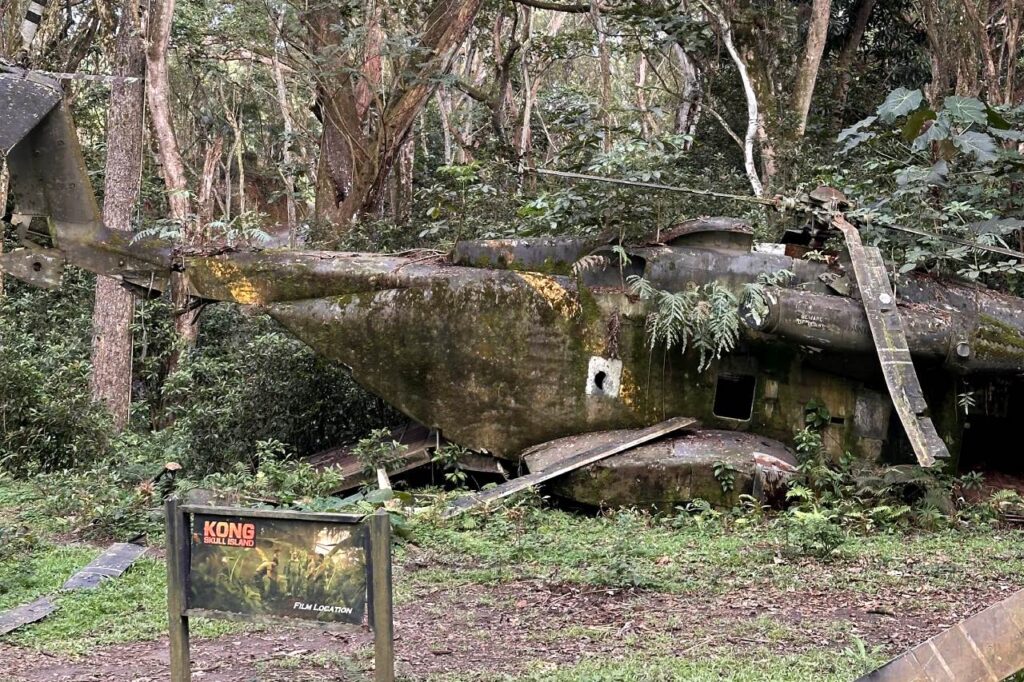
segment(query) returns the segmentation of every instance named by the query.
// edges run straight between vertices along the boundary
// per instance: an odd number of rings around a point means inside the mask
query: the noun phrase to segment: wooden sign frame
[[[368,532],[365,546],[367,622],[374,634],[375,656],[375,682],[395,682],[394,655],[391,529],[388,513],[381,508],[371,515],[322,513],[223,507],[181,504],[177,498],[172,497],[165,501],[167,544],[168,602],[171,682],[191,682],[189,620],[194,616],[254,622],[284,622],[333,630],[351,630],[360,626],[350,624],[190,608],[192,521],[193,515],[296,521],[309,521],[331,525],[365,526]]]

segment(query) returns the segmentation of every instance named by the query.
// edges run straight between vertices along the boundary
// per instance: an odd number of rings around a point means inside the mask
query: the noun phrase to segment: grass
[[[1019,531],[989,529],[878,533],[850,536],[837,554],[828,561],[786,554],[786,531],[778,521],[733,528],[717,524],[702,527],[628,512],[597,519],[555,510],[528,510],[519,522],[497,514],[489,517],[464,517],[446,525],[424,522],[413,525],[413,543],[431,556],[431,568],[413,573],[413,580],[422,585],[497,584],[521,578],[625,588],[634,587],[679,594],[718,594],[767,584],[777,589],[843,590],[869,594],[914,580],[925,590],[959,589],[981,580],[1019,582],[1024,574],[1024,544],[1019,542]]]
[[[9,532],[0,537],[0,610],[27,603],[46,595],[55,595],[59,610],[39,622],[25,626],[4,637],[4,642],[37,650],[74,656],[84,654],[97,646],[155,639],[163,635],[167,627],[165,563],[149,558],[141,558],[120,578],[104,583],[96,589],[61,593],[60,588],[70,576],[86,565],[102,551],[101,546],[76,543],[66,537],[67,524],[45,508],[45,502],[31,484],[0,479],[0,526]],[[212,637],[242,629],[239,624],[218,621],[196,620],[192,632],[199,637]]]
[[[518,682],[631,682],[696,682],[729,680],[733,682],[762,682],[769,679],[775,682],[804,682],[808,680],[819,682],[848,682],[884,662],[884,658],[872,657],[866,660],[849,656],[839,656],[826,652],[820,652],[798,656],[780,656],[768,650],[759,655],[746,654],[742,657],[692,657],[684,658],[636,656],[620,661],[586,661],[577,665],[557,668],[538,664],[527,674],[513,678],[504,678]]]
[[[930,595],[996,582],[1018,587],[1024,578],[1024,548],[1019,532],[987,528],[850,535],[830,560],[787,553],[787,529],[780,520],[744,524],[728,519],[705,523],[626,512],[595,517],[524,506],[488,515],[470,514],[445,522],[426,516],[409,520],[410,541],[397,547],[395,588],[399,612],[416,599],[429,615],[434,592],[456,592],[468,585],[491,585],[496,589],[480,591],[479,610],[514,614],[518,607],[503,585],[526,580],[588,588],[598,586],[644,594],[698,595],[728,602],[734,595],[785,594],[790,590],[872,597],[896,592],[935,612]],[[669,680],[849,680],[882,662],[893,651],[843,646],[858,634],[847,621],[826,619],[809,626],[834,644],[826,647],[801,624],[768,616],[719,616],[719,620],[675,626],[667,621],[640,634],[627,632],[622,647],[613,652],[618,628],[582,622],[560,629],[536,632],[526,656],[543,657],[546,649],[569,643],[584,656],[577,664],[557,666],[535,659],[517,676],[502,676],[480,669],[431,677],[438,681],[496,680],[501,682]],[[104,645],[160,638],[166,630],[165,569],[162,561],[144,557],[120,578],[93,591],[58,594],[59,611],[4,638],[4,643],[74,657]],[[0,535],[0,610],[58,591],[61,583],[100,552],[99,546],[74,543],[68,526],[31,484],[0,479],[0,528],[16,530]],[[192,630],[197,637],[212,637],[250,627],[221,621],[195,620]],[[449,604],[439,598],[434,606],[441,642],[444,627],[476,626],[445,610]],[[357,658],[350,664],[324,659],[322,669],[358,670]],[[301,661],[285,658],[263,663],[268,669],[288,669]]]

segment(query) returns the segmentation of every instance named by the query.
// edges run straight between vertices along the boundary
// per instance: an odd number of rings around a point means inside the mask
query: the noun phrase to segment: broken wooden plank
[[[698,420],[688,417],[677,417],[644,429],[636,430],[629,438],[610,443],[603,443],[572,456],[563,459],[542,470],[511,480],[492,489],[455,500],[441,515],[445,518],[451,518],[471,508],[498,500],[535,485],[628,450],[632,448],[696,424]]]
[[[1004,600],[961,622],[899,656],[878,669],[860,678],[858,682],[995,682],[1006,679],[1024,668],[1024,589]]]
[[[48,596],[44,596],[30,603],[19,606],[0,613],[0,636],[5,635],[27,624],[39,621],[57,609],[56,603]]]
[[[62,591],[72,591],[95,588],[104,581],[121,575],[146,551],[145,547],[129,543],[114,543],[89,564],[70,577],[61,588]],[[25,625],[39,621],[57,610],[58,606],[51,596],[44,596],[30,603],[19,606],[0,613],[0,637]]]
[[[89,564],[69,578],[62,587],[63,590],[94,589],[105,580],[119,577],[146,551],[145,547],[130,543],[115,543],[109,547],[100,555]]]
[[[903,324],[881,255],[877,248],[863,246],[858,229],[836,213],[831,222],[843,233],[885,381],[895,410],[902,424],[920,465],[931,468],[937,458],[948,458],[949,454],[945,444],[939,436],[928,413],[928,407],[910,353]]]

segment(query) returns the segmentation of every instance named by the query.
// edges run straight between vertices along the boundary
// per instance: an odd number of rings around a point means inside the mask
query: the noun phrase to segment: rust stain
[[[245,275],[237,265],[227,260],[217,259],[211,259],[207,263],[210,273],[217,281],[226,286],[232,299],[239,304],[251,305],[264,303],[262,297],[252,282]]]
[[[576,297],[571,294],[552,277],[532,272],[515,272],[516,276],[525,282],[554,310],[560,313],[564,318],[568,319],[578,316],[581,312],[582,308]]]

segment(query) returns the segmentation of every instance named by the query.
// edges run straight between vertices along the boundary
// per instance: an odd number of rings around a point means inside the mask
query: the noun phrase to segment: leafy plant
[[[362,465],[363,474],[376,477],[377,470],[382,468],[386,471],[391,471],[402,465],[407,446],[393,439],[388,429],[375,429],[357,442],[352,451]]]
[[[652,350],[660,344],[667,349],[677,347],[684,353],[692,347],[699,355],[698,366],[699,372],[707,369],[712,361],[719,358],[734,347],[739,337],[739,309],[736,297],[727,289],[715,281],[701,286],[690,282],[681,292],[671,292],[657,289],[648,280],[633,274],[627,280],[632,294],[638,296],[641,300],[654,302],[655,311],[648,315],[646,329],[649,346]]]
[[[737,471],[731,464],[723,461],[717,461],[713,463],[713,475],[720,485],[723,492],[728,493],[735,489],[735,479]]]
[[[450,484],[459,487],[463,487],[468,479],[467,473],[461,468],[460,459],[466,456],[470,451],[466,448],[460,446],[453,443],[449,443],[435,450],[431,461],[443,467],[445,480]]]

